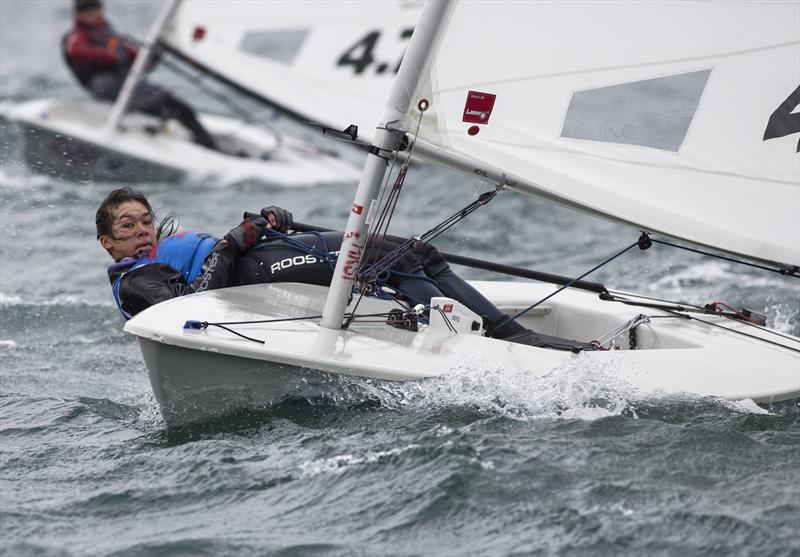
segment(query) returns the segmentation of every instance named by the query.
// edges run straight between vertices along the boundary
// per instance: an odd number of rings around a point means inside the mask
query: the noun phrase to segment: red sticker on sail
[[[496,95],[488,93],[484,93],[475,91],[469,91],[467,97],[463,115],[463,122],[479,124],[488,124],[495,101]]]

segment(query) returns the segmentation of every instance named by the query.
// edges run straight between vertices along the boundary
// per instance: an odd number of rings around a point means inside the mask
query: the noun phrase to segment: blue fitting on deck
[[[187,320],[184,325],[182,329],[196,329],[200,330],[205,328],[205,322],[203,322],[195,320]]]

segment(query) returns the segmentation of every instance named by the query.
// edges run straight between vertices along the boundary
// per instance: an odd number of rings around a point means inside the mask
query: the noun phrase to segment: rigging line
[[[393,151],[392,163],[381,190],[381,194],[378,200],[378,206],[383,207],[378,220],[371,224],[368,237],[365,248],[365,252],[372,246],[379,235],[385,237],[388,231],[388,227],[401,190],[405,181],[413,154],[414,141],[405,160],[400,169],[389,194],[384,202],[390,178],[398,157],[398,151]],[[419,131],[424,111],[420,111],[420,114],[414,134],[414,139]],[[364,265],[363,258],[359,263],[358,273]],[[398,130],[392,130],[389,126],[390,122],[384,127],[388,131],[400,131]]]
[[[479,198],[460,210],[454,213],[438,224],[424,233],[417,237],[408,239],[401,243],[394,249],[385,255],[378,261],[364,270],[364,274],[369,273],[370,277],[388,269],[409,251],[413,252],[420,244],[431,240],[439,236],[454,225],[468,216],[480,207],[489,203],[497,194],[502,186],[500,185],[493,191],[482,194]]]
[[[402,189],[412,159],[417,137],[420,129],[425,110],[427,109],[427,103],[423,109],[422,100],[418,105],[420,113],[417,122],[416,127],[412,135],[413,140],[411,141],[408,154],[396,177],[394,185],[387,200],[381,215],[380,223],[376,223],[365,247],[369,248],[379,232],[384,238],[388,232],[388,229],[394,209],[399,198],[400,189]],[[392,166],[386,179],[379,203],[383,203],[383,197],[386,188],[399,151],[394,151]],[[394,203],[388,218],[385,223],[385,230],[381,231],[384,226],[383,222],[390,203]],[[387,131],[402,132],[402,130],[397,130],[390,127],[393,122],[389,122],[384,126]],[[363,264],[363,259],[360,263],[358,271],[360,271]]]
[[[427,242],[437,237],[446,231],[454,225],[468,216],[478,208],[489,203],[497,194],[502,188],[503,184],[499,184],[494,191],[481,194],[479,198],[460,210],[454,213],[421,235],[407,239],[401,242],[399,246],[387,254],[377,263],[373,265],[379,271],[388,267],[400,258],[407,251],[414,251],[420,243]]]
[[[408,166],[408,161],[405,161],[398,174],[393,185],[392,190],[387,198],[378,221],[374,223],[373,229],[369,234],[367,242],[365,243],[364,254],[359,262],[355,276],[358,279],[366,262],[366,259],[372,257],[371,249],[374,244],[377,237],[381,232],[383,228],[383,222],[386,217],[389,206],[396,204],[397,195],[396,194],[402,186],[405,178]],[[354,313],[360,304],[368,289],[367,286],[359,289],[359,295],[354,306]],[[344,321],[342,328],[347,329],[353,320],[352,315]],[[386,232],[384,231],[381,236],[385,237]],[[388,178],[386,184],[388,187]]]
[[[787,340],[793,342],[800,342],[798,338],[757,324],[750,321],[738,318],[734,314],[728,313],[709,311],[705,308],[688,304],[677,303],[665,301],[663,302],[675,304],[673,307],[662,306],[657,304],[651,304],[644,302],[638,302],[621,298],[609,298],[601,295],[601,299],[608,301],[614,301],[636,307],[643,307],[671,312],[694,312],[712,316],[726,318],[761,331]],[[676,314],[676,316],[683,316],[683,314]],[[651,316],[654,318],[658,316]]]
[[[669,313],[674,313],[678,317],[682,317],[686,319],[693,320],[731,332],[739,334],[753,339],[780,347],[791,351],[800,353],[800,348],[794,348],[775,341],[766,339],[746,332],[731,328],[695,317],[696,316],[678,314],[670,310],[663,310]]]
[[[205,322],[206,327],[210,326],[214,326],[222,329],[231,333],[244,339],[262,344],[266,344],[266,340],[257,339],[240,333],[223,325],[216,323],[211,323]]]
[[[263,324],[267,324],[285,322],[290,322],[306,320],[318,319],[322,318],[322,315],[313,315],[308,316],[289,318],[283,318],[263,320],[234,321],[232,322],[201,322],[201,325],[209,326],[234,325]],[[368,317],[387,317],[391,314],[388,312],[379,312],[381,313],[360,314],[354,315],[358,319]]]
[[[208,88],[200,77],[186,70],[174,62],[162,55],[159,61],[163,66],[177,75],[185,79],[195,86],[205,94],[228,107],[242,119],[248,122],[256,122],[257,118],[250,111],[224,95]],[[165,53],[170,52],[158,45],[159,53]]]
[[[375,223],[368,235],[368,239],[365,245],[364,252],[365,257],[369,253],[369,249],[373,244],[375,239],[379,233],[385,238],[399,195],[399,191],[403,186],[413,154],[415,144],[427,104],[424,109],[419,103],[420,113],[416,128],[413,135],[414,139],[410,147],[409,152],[395,180],[392,190],[386,200],[379,221],[383,220],[387,213],[387,208],[392,205],[391,211],[386,219],[385,230],[381,233],[383,222]],[[380,198],[382,200],[391,175],[391,170],[394,166],[399,152],[395,150],[393,154],[391,167],[385,181]],[[361,288],[353,312],[358,308],[365,294],[366,288]],[[359,277],[365,263],[363,256],[358,265],[355,276]],[[343,323],[342,328],[347,329],[354,319],[350,317]],[[387,122],[386,131],[403,131],[401,130],[393,130],[388,126],[393,122]]]
[[[629,293],[620,291],[612,290],[608,290],[607,293],[616,296],[624,296],[667,303],[671,304],[691,307],[700,310],[704,309],[703,306],[698,305],[684,302],[678,302],[633,293]],[[608,301],[615,301],[612,296]]]
[[[713,253],[665,241],[664,240],[652,239],[652,242],[657,243],[692,252],[724,260],[731,262],[772,272],[785,276],[792,276],[796,278],[800,278],[800,269],[793,267],[783,268],[777,269],[741,260],[739,260],[718,254]]]
[[[458,332],[456,328],[452,324],[447,316],[442,309],[437,304],[433,309],[437,310],[443,319],[449,331],[457,334]]]
[[[316,319],[323,317],[320,315],[313,315],[309,316],[290,318],[283,318],[264,320],[258,320],[238,321],[228,322],[208,323],[210,326],[211,324],[218,325],[234,325],[257,324],[265,324],[283,322],[289,322]]]
[[[522,268],[463,256],[446,252],[438,251],[449,263],[520,277],[557,284],[564,284],[572,280],[571,278]],[[571,287],[587,290],[598,293],[604,293],[608,290],[602,284],[584,281],[578,282]],[[293,227],[295,231],[331,231],[332,229],[304,223],[294,222]],[[387,235],[388,240],[401,244],[409,239],[397,236]],[[255,212],[250,215],[257,216]]]
[[[287,244],[293,247],[298,251],[312,255],[327,263],[331,268],[335,267],[337,256],[331,252],[327,243],[321,233],[309,231],[304,234],[312,234],[318,239],[322,246],[323,252],[316,247],[294,239],[292,234],[286,234],[275,230],[269,229],[265,231],[265,235],[275,237],[282,240]],[[255,250],[273,247],[280,248],[280,245],[272,245],[265,243],[254,247]]]
[[[644,233],[641,238],[635,242],[578,277],[572,280],[537,302],[513,316],[509,316],[505,319],[501,321],[494,326],[495,330],[510,322],[515,320],[537,306],[569,287],[573,284],[587,276],[598,269],[614,260],[633,248],[642,245],[642,237],[646,237]]]

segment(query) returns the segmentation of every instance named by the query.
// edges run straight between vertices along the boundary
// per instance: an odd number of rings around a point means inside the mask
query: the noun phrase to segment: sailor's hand
[[[256,216],[246,219],[236,227],[232,229],[225,235],[224,239],[230,244],[236,247],[239,254],[244,254],[260,241],[270,226],[266,218],[262,216]]]
[[[276,206],[271,206],[261,209],[261,216],[266,219],[269,225],[268,228],[276,230],[280,232],[285,232],[291,228],[293,223],[292,213],[286,210]]]

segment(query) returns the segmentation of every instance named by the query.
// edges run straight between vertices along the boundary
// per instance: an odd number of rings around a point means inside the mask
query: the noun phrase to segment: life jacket
[[[62,55],[66,64],[81,85],[87,88],[92,77],[102,73],[109,73],[118,74],[122,79],[127,72],[135,53],[104,19],[96,25],[88,26],[76,20],[74,29],[64,34],[61,43]],[[90,57],[70,56],[68,49],[68,42],[72,36],[78,41],[97,48],[109,49],[107,58],[114,58],[113,63],[110,59],[104,60],[97,60]],[[109,44],[114,37],[118,37],[117,46],[112,50]]]
[[[120,287],[122,280],[127,273],[149,264],[159,263],[167,265],[180,273],[186,283],[190,284],[200,275],[205,260],[219,241],[211,234],[192,232],[183,232],[168,237],[160,242],[148,253],[138,257],[126,258],[112,264],[108,268],[109,278],[112,284],[113,295],[118,308],[126,320],[133,317],[122,309],[120,297]]]

